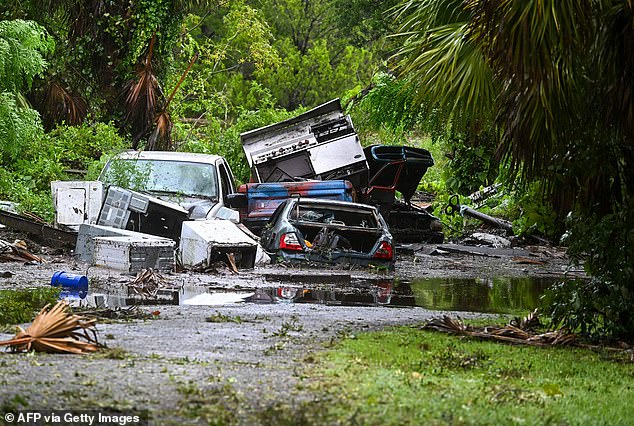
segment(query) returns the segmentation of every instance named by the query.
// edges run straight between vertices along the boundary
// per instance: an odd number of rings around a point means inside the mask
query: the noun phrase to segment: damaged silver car
[[[261,243],[266,250],[275,254],[274,259],[280,261],[307,261],[323,263],[347,263],[368,266],[372,265],[392,269],[394,265],[394,253],[393,240],[386,223],[376,207],[367,205],[341,201],[304,198],[289,198],[279,206],[263,230]]]

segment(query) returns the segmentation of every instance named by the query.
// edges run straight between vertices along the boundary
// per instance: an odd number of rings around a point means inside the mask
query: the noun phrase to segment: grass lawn
[[[326,423],[394,425],[452,424],[538,424],[617,425],[634,424],[634,366],[626,355],[569,348],[537,348],[466,339],[409,327],[399,327],[385,331],[363,334],[344,340],[318,359],[317,366],[309,375],[315,382],[315,391],[330,394],[327,410],[321,412]]]

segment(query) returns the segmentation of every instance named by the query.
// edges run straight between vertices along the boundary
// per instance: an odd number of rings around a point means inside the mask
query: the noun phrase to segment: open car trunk
[[[307,222],[295,222],[294,225],[302,234],[305,241],[309,242],[312,250],[317,251],[352,251],[365,254],[369,254],[375,246],[378,239],[382,234],[380,230],[374,229],[344,227],[336,225],[323,225]]]
[[[316,205],[298,203],[290,213],[289,220],[302,234],[309,248],[315,251],[331,251],[356,252],[369,255],[379,239],[383,234],[377,215],[371,210],[356,208],[347,209],[339,207],[335,208]]]

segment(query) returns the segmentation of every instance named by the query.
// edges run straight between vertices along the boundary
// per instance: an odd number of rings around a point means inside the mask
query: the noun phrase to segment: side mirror
[[[248,202],[247,195],[242,193],[233,193],[226,196],[225,205],[230,208],[237,209],[246,209],[248,206]]]

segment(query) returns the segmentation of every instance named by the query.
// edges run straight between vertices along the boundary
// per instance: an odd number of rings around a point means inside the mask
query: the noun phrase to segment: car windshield
[[[112,184],[136,191],[163,194],[169,194],[218,199],[218,185],[215,166],[211,164],[196,163],[192,162],[167,160],[125,159],[113,159],[100,179],[108,184]]]

